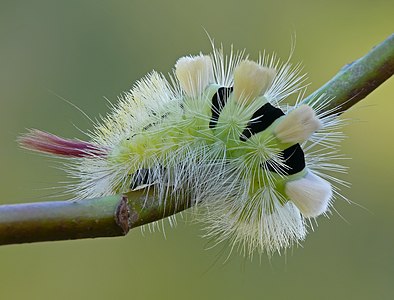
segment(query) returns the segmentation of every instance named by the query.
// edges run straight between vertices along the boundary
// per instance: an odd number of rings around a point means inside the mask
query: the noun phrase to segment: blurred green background
[[[47,158],[19,149],[14,139],[28,128],[40,128],[63,136],[84,138],[80,130],[92,129],[92,125],[80,112],[59,97],[63,97],[79,107],[94,119],[109,112],[107,100],[115,103],[118,95],[153,68],[164,73],[170,71],[178,56],[210,51],[210,44],[204,29],[217,41],[229,46],[233,43],[236,49],[246,49],[255,59],[259,50],[277,51],[280,57],[288,58],[292,35],[297,34],[297,43],[293,61],[302,61],[311,83],[309,91],[313,91],[330,78],[342,66],[361,56],[394,31],[394,1],[262,1],[254,0],[232,1],[80,1],[14,1],[0,0],[0,176],[1,180],[0,203],[12,203],[62,198],[57,189],[66,179],[58,164]],[[344,178],[353,184],[342,193],[357,204],[351,206],[344,201],[337,201],[335,207],[341,215],[334,213],[329,219],[320,217],[318,226],[302,245],[270,260],[265,257],[249,261],[235,253],[224,265],[223,257],[216,261],[221,249],[205,250],[207,241],[201,238],[201,226],[180,221],[176,229],[166,228],[166,238],[159,232],[143,235],[137,228],[124,238],[71,241],[0,247],[0,299],[394,299],[394,151],[394,79],[393,78],[343,116],[353,120],[345,130],[348,137],[343,143],[343,149],[352,159],[345,163],[351,168]]]

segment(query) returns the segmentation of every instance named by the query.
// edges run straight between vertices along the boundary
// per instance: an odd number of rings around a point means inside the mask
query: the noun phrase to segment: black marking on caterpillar
[[[266,103],[253,114],[252,119],[248,124],[246,128],[243,132],[240,138],[243,141],[245,141],[253,135],[263,131],[269,127],[274,121],[281,117],[285,115],[281,109],[273,106],[269,103]],[[306,166],[304,152],[299,144],[296,144],[280,152],[279,155],[283,160],[285,166],[280,166],[276,165],[274,169],[270,163],[267,164],[270,171],[273,172],[286,175],[292,175],[297,173],[303,170]]]
[[[212,99],[212,107],[211,105],[212,116],[209,124],[209,128],[215,128],[221,111],[225,105],[229,97],[233,90],[233,87],[225,88],[227,87],[220,87],[216,93],[214,95]]]
[[[253,135],[263,131],[269,127],[275,120],[284,115],[285,115],[282,110],[273,106],[269,103],[267,103],[261,107],[253,114],[252,119],[254,121],[250,121],[245,129],[242,134],[240,138],[243,141],[245,141]]]
[[[287,175],[292,175],[302,171],[306,167],[305,160],[305,156],[300,144],[296,144],[280,152],[279,156],[283,158],[285,166],[276,165],[274,169],[270,163],[267,164],[269,171],[277,173]]]

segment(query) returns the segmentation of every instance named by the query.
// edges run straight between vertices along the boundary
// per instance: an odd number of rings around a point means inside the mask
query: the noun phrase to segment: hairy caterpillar
[[[176,199],[187,193],[193,204],[205,212],[199,216],[207,226],[207,236],[216,238],[217,242],[228,240],[246,254],[280,251],[304,239],[307,231],[306,221],[328,212],[337,191],[329,182],[337,183],[341,181],[323,172],[328,171],[343,172],[345,168],[332,162],[337,157],[336,146],[343,136],[338,130],[342,122],[334,115],[323,111],[326,100],[321,98],[307,104],[284,105],[283,100],[293,94],[302,95],[305,76],[300,74],[299,65],[293,66],[288,62],[282,63],[273,55],[262,54],[257,62],[251,61],[241,52],[225,56],[222,49],[213,49],[213,54],[183,57],[176,62],[174,73],[169,82],[161,73],[153,72],[135,84],[131,91],[124,96],[109,115],[89,134],[92,141],[67,140],[39,130],[32,130],[19,139],[23,147],[68,158],[68,174],[78,182],[71,187],[77,198],[90,198],[126,192],[136,189],[153,189],[157,196],[157,201],[166,201],[169,193]]]

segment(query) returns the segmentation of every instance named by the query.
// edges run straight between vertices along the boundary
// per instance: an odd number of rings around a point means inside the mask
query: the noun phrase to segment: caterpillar
[[[342,138],[340,130],[342,123],[336,115],[323,109],[329,100],[323,96],[307,104],[299,102],[305,88],[305,75],[301,74],[301,65],[293,65],[288,61],[282,62],[273,55],[261,54],[257,61],[249,60],[243,51],[225,55],[223,49],[214,48],[212,54],[181,57],[176,63],[173,74],[167,78],[155,70],[136,83],[113,108],[111,113],[101,121],[89,135],[90,141],[65,139],[43,131],[33,129],[19,139],[22,147],[67,158],[67,174],[77,182],[69,188],[79,198],[91,198],[127,192],[138,189],[154,190],[158,202],[167,201],[170,192],[174,201],[187,194],[196,211],[197,218],[206,225],[206,236],[220,243],[226,241],[245,254],[278,252],[304,240],[308,227],[308,221],[330,211],[334,198],[339,195],[338,188],[332,185],[342,182],[327,172],[344,172],[345,167],[333,162],[338,157],[337,148]],[[294,94],[299,96],[295,105],[285,104],[285,99]]]

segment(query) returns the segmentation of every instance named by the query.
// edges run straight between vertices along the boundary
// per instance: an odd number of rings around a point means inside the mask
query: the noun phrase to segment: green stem
[[[124,197],[120,196],[112,196],[95,199],[73,201],[60,201],[33,203],[9,205],[4,205],[0,207],[0,244],[7,244],[69,239],[77,239],[90,237],[111,236],[118,236],[127,233],[129,227],[127,223],[128,218],[127,211],[124,207],[126,202]]]
[[[303,100],[303,103],[309,103],[323,94],[331,100],[329,104],[325,109],[331,113],[342,113],[364,98],[394,74],[394,33],[380,44],[374,47],[369,53],[357,60],[345,66],[329,81],[313,93]]]
[[[142,190],[124,194],[91,199],[29,203],[0,206],[0,245],[22,243],[88,238],[121,236],[127,234],[130,229],[145,224],[165,218],[189,207],[184,203],[179,203],[175,207],[171,199],[161,204],[157,203],[156,198],[152,193],[146,193]]]
[[[170,198],[164,203],[159,203],[154,195],[142,190],[128,193],[124,195],[118,195],[99,198],[70,201],[47,202],[9,205],[0,205],[0,245],[32,242],[87,238],[121,236],[126,234],[132,228],[162,219],[190,207],[190,203],[187,198],[174,200]],[[322,95],[331,99],[329,105],[325,107],[325,111],[330,114],[343,112],[365,97],[394,74],[394,35],[392,35],[383,42],[372,49],[369,53],[352,63],[345,66],[328,82],[305,99],[303,103],[308,103]]]

